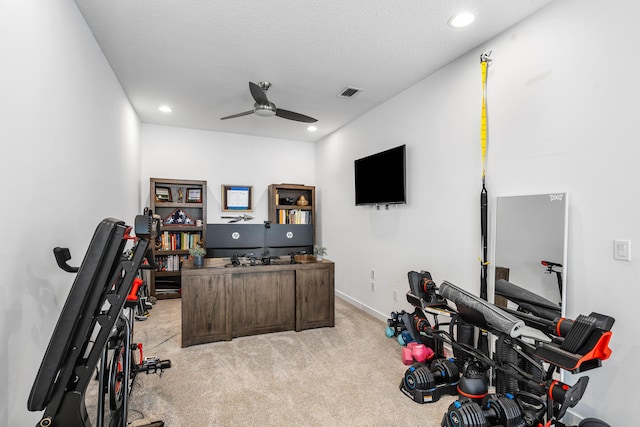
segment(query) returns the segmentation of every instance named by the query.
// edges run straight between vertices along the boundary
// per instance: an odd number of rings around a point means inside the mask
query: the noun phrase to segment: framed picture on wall
[[[247,212],[253,210],[252,203],[252,186],[234,185],[222,185],[222,211],[243,211]]]

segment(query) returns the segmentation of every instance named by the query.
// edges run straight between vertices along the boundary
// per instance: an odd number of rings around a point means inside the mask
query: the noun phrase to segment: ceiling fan
[[[277,108],[275,104],[271,102],[267,99],[266,92],[271,86],[271,83],[266,81],[257,83],[249,82],[249,86],[251,94],[255,101],[254,105],[252,110],[247,111],[220,118],[223,120],[239,117],[255,113],[257,115],[266,117],[275,115],[282,118],[301,122],[312,123],[317,121],[317,119],[298,113],[283,109]]]

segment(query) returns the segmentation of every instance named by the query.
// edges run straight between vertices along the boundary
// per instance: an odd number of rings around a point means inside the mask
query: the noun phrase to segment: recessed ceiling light
[[[473,14],[467,12],[463,12],[450,17],[448,24],[455,28],[465,27],[473,22],[475,18]]]
[[[313,125],[311,125],[307,127],[307,130],[311,132],[315,132],[317,129],[317,127]]]
[[[172,112],[172,108],[170,106],[166,105],[163,105],[158,108],[161,112],[169,113]]]

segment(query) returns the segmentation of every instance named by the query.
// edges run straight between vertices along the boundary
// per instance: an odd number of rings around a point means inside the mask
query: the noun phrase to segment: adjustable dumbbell
[[[405,372],[404,381],[408,389],[421,389],[428,390],[433,388],[440,384],[456,384],[459,380],[459,372],[457,367],[453,360],[449,359],[437,359],[432,361],[430,365],[422,364],[417,364],[413,365]]]
[[[521,413],[520,408],[513,398],[509,395],[505,396],[489,395],[484,401],[482,406],[471,399],[463,398],[452,403],[449,407],[443,418],[441,425],[443,427],[481,427],[492,426],[515,427],[524,426]]]

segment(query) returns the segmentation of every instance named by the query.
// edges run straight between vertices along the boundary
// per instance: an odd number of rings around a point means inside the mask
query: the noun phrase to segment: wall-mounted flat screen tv
[[[398,204],[406,203],[405,169],[406,165],[406,144],[362,158],[354,161],[355,183],[355,205],[375,205]]]

